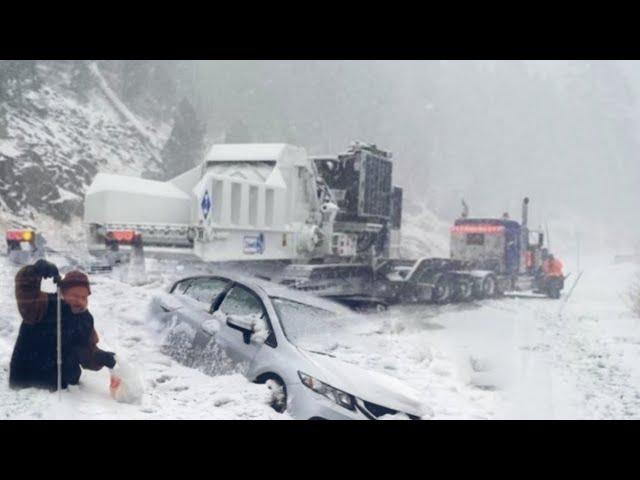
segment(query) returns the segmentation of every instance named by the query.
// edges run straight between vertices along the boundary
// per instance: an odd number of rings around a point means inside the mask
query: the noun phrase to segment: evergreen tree
[[[8,129],[7,131],[8,124],[6,114],[6,110],[4,106],[0,104],[0,139],[4,138],[8,138]]]
[[[186,171],[194,166],[201,161],[204,148],[205,125],[199,120],[193,107],[187,99],[183,99],[179,104],[177,108],[171,133],[162,151],[162,157],[164,162],[166,179],[170,179]]]

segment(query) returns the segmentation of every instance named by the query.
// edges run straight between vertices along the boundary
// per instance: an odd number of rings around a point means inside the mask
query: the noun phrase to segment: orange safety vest
[[[545,260],[543,263],[543,270],[546,276],[557,277],[563,276],[562,270],[564,266],[560,260],[554,258],[554,260]]]

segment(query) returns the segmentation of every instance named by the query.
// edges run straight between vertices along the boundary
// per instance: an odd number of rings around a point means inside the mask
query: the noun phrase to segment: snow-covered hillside
[[[43,216],[68,223],[82,215],[82,201],[84,193],[98,171],[134,175],[159,170],[159,152],[169,133],[168,125],[156,125],[129,112],[127,116],[113,107],[113,101],[106,96],[97,81],[84,97],[77,94],[70,86],[70,74],[64,66],[47,64],[38,66],[40,75],[44,80],[39,89],[25,92],[21,101],[7,102],[4,106],[6,112],[7,138],[0,138],[0,229],[9,226],[32,226],[38,228]],[[139,131],[142,125],[147,135],[143,137]],[[131,118],[138,121],[132,124]]]

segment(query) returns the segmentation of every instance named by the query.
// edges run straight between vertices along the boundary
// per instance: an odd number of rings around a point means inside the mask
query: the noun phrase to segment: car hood
[[[302,353],[317,367],[317,372],[303,372],[315,377],[319,380],[364,400],[401,412],[419,416],[424,416],[423,406],[419,399],[419,393],[401,381],[388,375],[364,369],[345,362],[329,355],[301,349]]]

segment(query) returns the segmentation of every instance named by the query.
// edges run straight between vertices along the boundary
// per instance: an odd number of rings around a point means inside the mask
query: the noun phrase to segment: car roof
[[[351,310],[333,301],[304,292],[298,291],[276,283],[258,278],[236,273],[222,272],[218,274],[199,275],[182,278],[177,281],[182,281],[191,278],[225,278],[237,283],[242,284],[254,290],[261,291],[268,296],[282,298],[305,304],[337,313],[347,313],[354,314]]]

